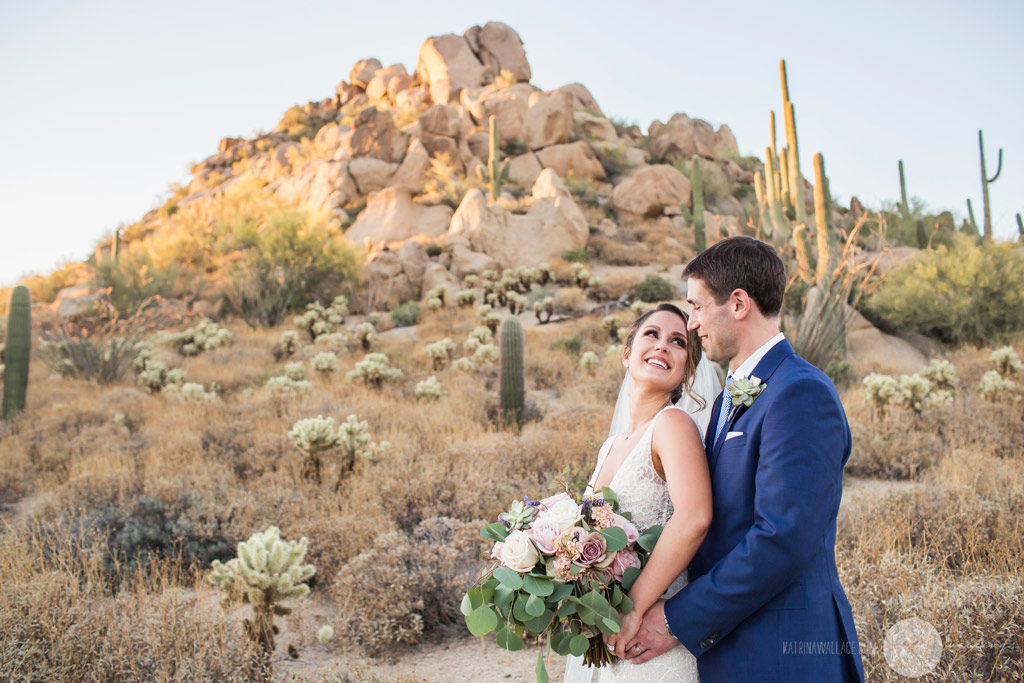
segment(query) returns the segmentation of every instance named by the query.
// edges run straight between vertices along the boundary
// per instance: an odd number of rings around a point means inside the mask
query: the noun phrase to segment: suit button
[[[702,649],[704,649],[710,646],[711,643],[707,640],[701,640],[698,645]]]

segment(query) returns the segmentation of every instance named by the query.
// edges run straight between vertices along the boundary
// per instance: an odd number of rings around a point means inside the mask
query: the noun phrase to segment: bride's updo
[[[687,357],[682,382],[671,392],[670,397],[672,404],[678,403],[685,390],[703,406],[705,402],[703,398],[693,393],[690,388],[696,372],[696,368],[702,356],[702,348],[699,337],[695,331],[687,329],[686,340]],[[679,316],[685,324],[688,323],[688,316],[675,305],[668,303],[661,303],[656,307],[639,316],[629,329],[624,346],[630,348],[637,333],[649,317],[658,312],[667,311]]]

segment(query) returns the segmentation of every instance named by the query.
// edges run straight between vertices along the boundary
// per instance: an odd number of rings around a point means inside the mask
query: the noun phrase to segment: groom
[[[632,662],[645,662],[681,641],[697,659],[701,681],[865,681],[851,609],[837,575],[834,551],[843,467],[850,453],[851,439],[845,413],[833,385],[824,374],[798,356],[780,332],[779,315],[786,284],[783,262],[771,246],[749,237],[733,237],[718,242],[690,262],[684,271],[691,310],[688,328],[696,330],[709,359],[729,362],[729,382],[746,379],[733,387],[749,388],[750,405],[734,406],[728,389],[715,401],[705,443],[713,490],[713,521],[689,568],[690,584],[667,601],[659,601],[648,612],[629,652]]]

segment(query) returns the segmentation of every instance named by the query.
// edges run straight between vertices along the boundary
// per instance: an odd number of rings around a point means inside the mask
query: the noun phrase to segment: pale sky
[[[358,59],[371,56],[414,70],[419,47],[427,36],[455,32],[492,20],[505,21],[521,34],[536,84],[547,89],[577,80],[587,85],[606,113],[647,126],[679,111],[733,128],[742,154],[764,155],[770,108],[781,116],[778,59],[787,59],[791,95],[796,107],[802,167],[809,176],[811,155],[823,152],[832,192],[845,204],[853,194],[871,206],[898,198],[897,160],[903,158],[910,192],[935,210],[950,209],[961,218],[969,195],[982,222],[977,130],[984,129],[989,174],[994,173],[999,147],[1004,149],[1003,171],[990,190],[997,237],[1016,237],[1015,212],[1024,212],[1024,1],[991,0],[968,3],[945,0],[833,2],[538,2],[424,2],[293,2],[186,0],[175,3],[0,1],[0,155],[0,205],[3,217],[0,286],[30,272],[47,272],[64,260],[84,260],[100,237],[162,202],[172,181],[186,181],[188,166],[215,152],[219,138],[271,129],[290,105],[328,97]]]

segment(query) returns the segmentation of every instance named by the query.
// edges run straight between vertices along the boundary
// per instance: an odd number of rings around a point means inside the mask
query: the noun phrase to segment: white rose
[[[563,533],[574,525],[580,518],[580,506],[574,502],[570,497],[557,502],[544,513],[545,518],[557,525],[559,529]]]
[[[500,552],[500,560],[502,565],[518,572],[526,572],[531,570],[539,560],[539,555],[528,535],[523,530],[516,530],[511,532],[505,540]]]

